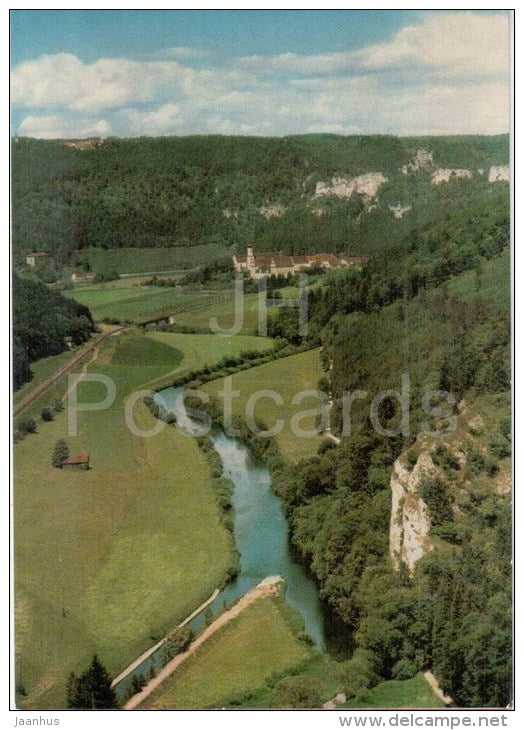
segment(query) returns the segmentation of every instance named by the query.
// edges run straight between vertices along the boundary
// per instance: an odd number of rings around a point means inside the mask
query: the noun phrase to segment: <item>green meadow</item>
[[[421,708],[443,708],[444,704],[436,697],[421,672],[409,680],[393,680],[382,682],[358,699],[352,700],[342,706],[346,708],[400,709]]]
[[[124,421],[125,399],[147,382],[157,380],[184,364],[185,354],[189,363],[227,351],[225,338],[198,336],[198,344],[176,335],[169,345],[152,337],[130,332],[107,338],[89,371],[110,377],[116,385],[116,401],[106,410],[79,412],[77,436],[67,436],[67,411],[57,414],[52,422],[38,424],[38,432],[14,445],[15,473],[16,648],[17,678],[28,694],[19,700],[20,707],[63,708],[68,672],[82,670],[95,650],[113,676],[192,611],[222,583],[232,562],[232,536],[222,525],[207,462],[195,443],[167,425],[150,439],[130,433]],[[90,452],[90,471],[65,471],[51,466],[53,446],[64,437],[73,453]],[[78,402],[85,403],[102,400],[106,391],[102,384],[84,381],[78,384]],[[138,427],[150,430],[156,423],[140,400],[132,411]],[[254,347],[255,342],[244,341],[231,343],[234,350]]]
[[[271,349],[274,341],[270,338],[246,335],[238,335],[229,337],[210,334],[193,334],[162,332],[147,332],[147,338],[168,346],[182,353],[182,359],[176,371],[178,375],[191,370],[198,369],[219,361],[226,355],[238,355],[243,352],[256,350],[262,352]],[[172,379],[168,376],[154,382],[156,389],[162,384],[170,385]]]
[[[267,428],[272,428],[278,420],[284,420],[284,425],[279,434],[275,437],[283,457],[291,463],[315,454],[324,437],[316,433],[307,437],[297,437],[291,429],[291,419],[306,411],[319,410],[319,399],[313,396],[306,396],[296,404],[291,403],[302,391],[317,389],[318,381],[323,374],[320,362],[318,348],[269,362],[250,369],[233,374],[231,378],[232,391],[239,394],[232,399],[233,407],[233,414],[244,418],[246,413],[246,405],[253,394],[262,391],[272,391],[283,400],[279,406],[272,397],[263,396],[257,401],[254,411],[255,422]],[[301,430],[313,432],[316,424],[316,414],[302,416],[297,422]],[[202,389],[215,397],[224,387],[224,380],[220,379],[204,385]]]
[[[290,670],[312,655],[311,649],[297,639],[295,630],[287,615],[289,607],[282,605],[281,599],[263,598],[255,602],[211,637],[153,693],[142,707],[149,709],[201,709],[221,707],[244,695],[257,690],[274,674]]]
[[[95,320],[113,319],[123,322],[140,322],[164,316],[173,315],[177,324],[204,330],[210,331],[210,318],[217,318],[218,326],[223,329],[231,328],[235,322],[235,303],[233,287],[225,289],[198,290],[179,287],[136,286],[136,284],[125,286],[120,282],[79,287],[66,291],[65,295],[73,298],[80,303],[88,306]],[[255,335],[258,330],[258,294],[246,294],[243,299],[244,309],[241,333]]]

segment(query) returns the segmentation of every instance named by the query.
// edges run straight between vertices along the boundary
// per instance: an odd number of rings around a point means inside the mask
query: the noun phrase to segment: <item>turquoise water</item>
[[[253,458],[246,446],[240,440],[227,436],[221,429],[213,428],[209,435],[223,462],[224,474],[234,483],[234,492],[231,500],[234,508],[234,535],[236,546],[240,554],[240,572],[237,578],[223,589],[210,606],[214,614],[220,612],[226,603],[230,604],[269,575],[280,575],[286,580],[285,601],[301,614],[306,630],[319,651],[325,648],[323,615],[316,585],[300,563],[295,561],[289,546],[287,525],[279,499],[271,489],[271,477],[264,463]],[[166,388],[156,395],[156,401],[177,416],[177,427],[190,431],[194,430],[194,424],[186,414],[182,400],[183,388]],[[159,650],[116,686],[118,694],[124,693],[134,674],[141,673],[147,678],[152,663],[158,670],[163,649]],[[196,631],[204,627],[206,611],[193,618],[189,625]]]

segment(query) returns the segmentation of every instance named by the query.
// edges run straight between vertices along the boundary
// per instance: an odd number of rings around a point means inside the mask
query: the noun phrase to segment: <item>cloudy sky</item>
[[[347,11],[18,11],[11,11],[11,89],[13,134],[49,138],[63,137],[210,134],[280,135],[311,132],[414,134],[495,134],[509,131],[509,23],[507,12]]]

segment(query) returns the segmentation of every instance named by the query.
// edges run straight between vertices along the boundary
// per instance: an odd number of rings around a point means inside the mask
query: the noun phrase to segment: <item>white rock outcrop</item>
[[[409,212],[412,208],[412,206],[402,206],[401,204],[395,205],[397,206],[388,205],[389,210],[393,212],[394,217],[398,219],[402,219],[404,213]]]
[[[421,453],[412,472],[405,468],[399,460],[395,462],[390,482],[392,497],[389,549],[391,559],[395,568],[399,569],[401,562],[406,565],[411,574],[415,564],[423,555],[432,550],[433,546],[428,535],[431,527],[428,507],[418,493],[418,486],[423,475],[434,471],[434,467],[431,457],[428,453]]]
[[[223,209],[222,214],[226,219],[233,218],[231,217],[238,218],[239,213],[237,212],[239,211],[231,211],[230,209],[226,208],[227,209]]]
[[[510,171],[509,166],[491,166],[489,171],[488,182],[509,182],[510,178]]]
[[[333,176],[331,183],[321,182],[316,183],[315,197],[330,196],[334,196],[342,198],[349,198],[354,194],[362,195],[365,199],[369,200],[375,198],[379,189],[388,179],[380,172],[369,173],[352,178],[348,178],[339,176]]]
[[[279,204],[275,204],[267,206],[263,206],[259,208],[259,213],[267,219],[274,218],[278,218],[282,217],[285,213],[286,209],[283,205]]]
[[[410,172],[416,172],[423,169],[426,169],[433,166],[433,153],[424,149],[419,149],[408,163],[402,166],[401,169],[402,174],[406,175]]]
[[[443,183],[448,183],[452,179],[464,180],[472,178],[472,173],[470,170],[460,169],[438,168],[432,175],[431,182],[436,185]]]

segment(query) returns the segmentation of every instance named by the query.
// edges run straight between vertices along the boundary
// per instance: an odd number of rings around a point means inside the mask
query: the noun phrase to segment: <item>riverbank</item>
[[[128,710],[136,709],[169,677],[213,635],[248,607],[255,601],[263,597],[279,595],[284,580],[279,576],[269,576],[241,597],[234,606],[220,615],[194,640],[187,651],[178,655],[169,662],[139,693],[134,696],[125,704],[123,709]]]
[[[158,642],[153,646],[142,654],[125,669],[112,681],[111,685],[112,689],[137,669],[144,662],[164,646],[173,632],[182,628],[209,606],[218,595],[220,591],[217,587],[209,598],[205,601],[177,626]]]

